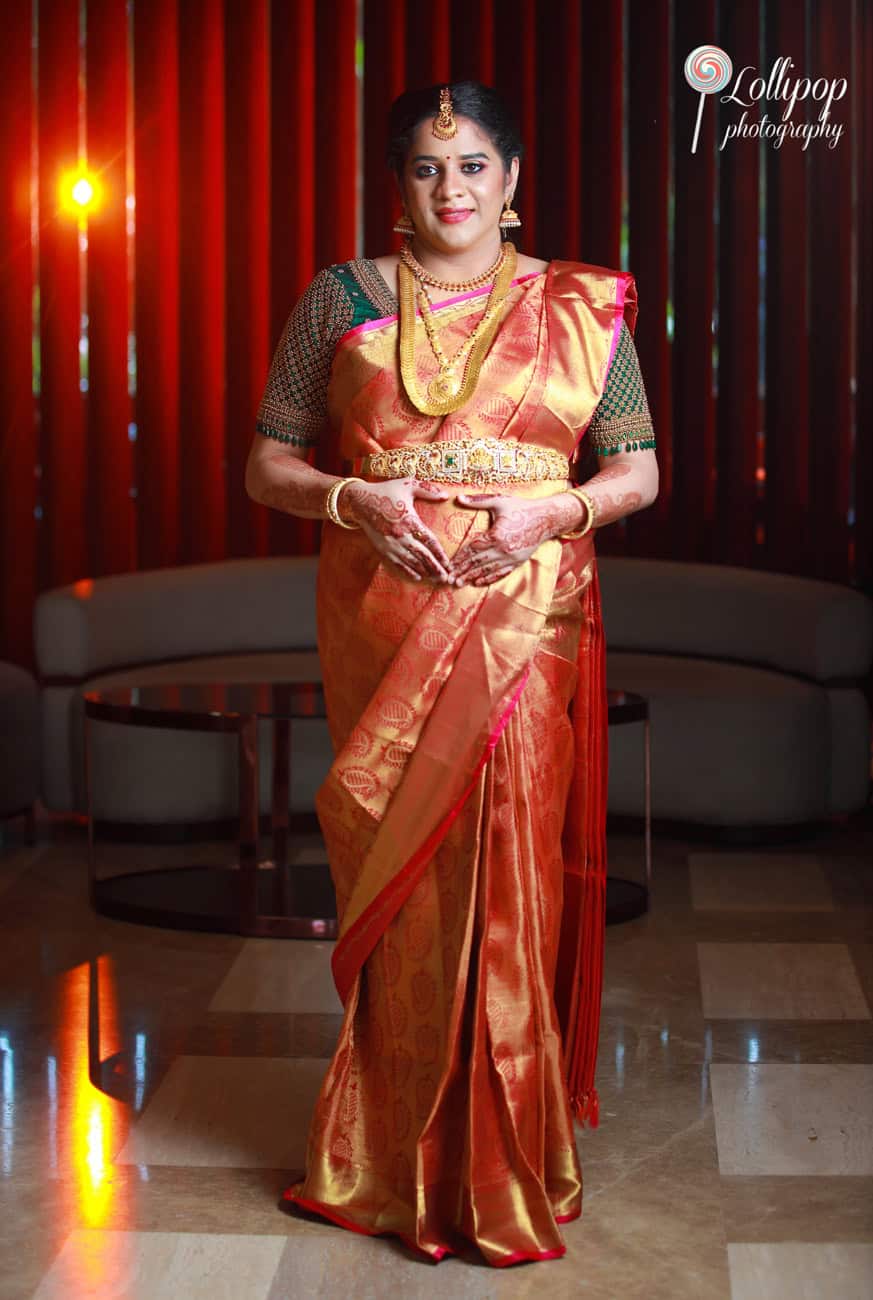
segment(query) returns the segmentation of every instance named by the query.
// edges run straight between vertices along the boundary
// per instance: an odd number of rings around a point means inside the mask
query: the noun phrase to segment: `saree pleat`
[[[392,1231],[435,1258],[458,1249],[466,1236],[496,1265],[564,1252],[557,1224],[580,1214],[582,1186],[553,993],[564,879],[561,837],[574,743],[568,708],[576,687],[578,642],[582,623],[580,593],[590,582],[590,565],[578,576],[568,570],[558,584],[541,643],[521,696],[459,816],[364,964],[310,1131],[306,1182],[296,1186],[294,1199],[313,1208],[329,1207],[348,1224],[369,1232]]]
[[[592,540],[545,542],[507,578],[483,588],[440,588],[390,572],[363,534],[327,526],[323,538],[318,591],[318,634],[335,762],[315,801],[329,853],[340,926],[332,967],[345,1010],[339,1041],[320,1091],[309,1132],[305,1177],[286,1191],[286,1198],[361,1233],[394,1233],[435,1260],[472,1240],[494,1266],[564,1254],[559,1224],[581,1214],[582,1179],[573,1116],[597,1123],[593,1074],[602,968],[605,721],[601,618]],[[600,271],[580,290],[576,264],[552,264],[549,276],[521,283],[482,371],[477,406],[443,422],[421,420],[405,403],[396,368],[396,322],[353,330],[339,346],[330,390],[344,459],[353,460],[375,445],[497,433],[560,447],[569,457],[596,403],[631,279]],[[452,500],[420,504],[420,513],[450,554],[489,523],[488,512],[463,509]],[[458,329],[469,329],[483,303],[466,294],[456,304]],[[552,481],[502,489],[523,497],[551,495],[565,484]]]

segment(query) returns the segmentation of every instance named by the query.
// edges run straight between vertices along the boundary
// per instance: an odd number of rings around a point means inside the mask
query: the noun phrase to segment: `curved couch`
[[[607,641],[609,684],[648,695],[652,718],[654,816],[714,828],[796,827],[863,807],[869,796],[869,710],[859,682],[869,670],[873,648],[873,603],[849,588],[744,569],[608,557],[599,560]],[[44,592],[35,609],[35,641],[42,688],[43,798],[50,809],[83,811],[82,691],[98,685],[210,678],[318,680],[315,626],[316,556],[238,560],[108,577]],[[95,723],[93,754],[97,816],[112,820],[158,824],[226,818],[236,807],[236,756],[228,737]],[[294,723],[291,808],[309,809],[331,759],[330,742],[323,721]],[[610,812],[637,815],[642,811],[641,744],[638,726],[610,730]],[[269,724],[262,727],[261,810],[269,809]]]
[[[648,696],[652,726],[652,804],[655,817],[702,825],[767,830],[816,822],[863,808],[870,796],[870,711],[861,686],[873,659],[873,603],[861,593],[840,585],[735,567],[624,558],[600,559],[608,684]],[[627,728],[610,732],[610,811],[634,815],[640,811],[639,779],[631,762],[635,743]]]

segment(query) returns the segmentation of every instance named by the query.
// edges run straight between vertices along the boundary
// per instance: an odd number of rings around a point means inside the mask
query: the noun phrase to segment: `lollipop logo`
[[[844,130],[843,123],[830,121],[832,105],[847,96],[848,84],[846,77],[791,77],[794,62],[789,56],[778,56],[766,75],[755,75],[758,70],[751,65],[741,67],[732,86],[720,99],[721,104],[737,103],[745,110],[758,106],[783,106],[780,120],[772,121],[767,112],[761,113],[758,120],[748,121],[748,113],[743,111],[740,121],[726,124],[720,150],[729,140],[745,138],[765,140],[778,150],[786,138],[801,139],[804,151],[812,140],[823,139],[832,150],[838,143]],[[714,45],[702,45],[689,52],[684,64],[684,75],[690,87],[699,93],[699,102],[691,152],[697,152],[705,96],[717,94],[728,86],[734,76],[732,61],[724,50]],[[813,105],[820,105],[817,120],[811,120]],[[802,104],[798,119],[794,118],[795,108]]]
[[[684,66],[684,75],[691,88],[700,92],[699,104],[691,152],[695,154],[697,147],[705,96],[716,93],[724,88],[730,81],[733,74],[732,61],[725,51],[715,45],[703,45],[692,50],[687,57]]]

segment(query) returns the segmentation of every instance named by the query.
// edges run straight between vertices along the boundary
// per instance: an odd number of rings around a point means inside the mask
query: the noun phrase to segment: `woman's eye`
[[[473,161],[465,164],[463,170],[473,169],[474,173],[481,171],[484,165],[483,163]]]

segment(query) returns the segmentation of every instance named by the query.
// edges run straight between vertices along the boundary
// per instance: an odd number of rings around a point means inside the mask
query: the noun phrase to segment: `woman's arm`
[[[301,517],[323,519],[327,518],[325,506],[328,491],[337,480],[336,476],[323,473],[310,465],[306,459],[306,448],[281,447],[267,437],[256,434],[251,446],[246,465],[245,486],[247,494],[258,503]],[[340,509],[344,518],[348,518],[345,509],[344,493],[340,497]]]
[[[327,267],[315,276],[291,312],[276,349],[256,417],[256,433],[246,462],[245,485],[249,497],[261,504],[303,518],[326,519],[327,494],[339,478],[314,468],[307,460],[307,448],[317,441],[328,420],[327,385],[336,342],[350,324],[356,310],[342,281]],[[341,491],[337,503],[341,518],[360,527],[379,553],[414,578],[430,577],[437,581],[448,581],[450,565],[440,542],[420,518],[414,505],[417,498],[436,500],[445,496],[406,481],[384,487],[352,482]]]
[[[658,496],[659,473],[655,450],[647,449],[598,457],[600,468],[597,474],[585,482],[584,489],[594,502],[596,516],[595,527],[599,528],[651,505]],[[585,522],[586,509],[579,497],[566,492],[552,499],[564,502],[564,516],[569,509],[569,523],[557,532],[573,531]]]

